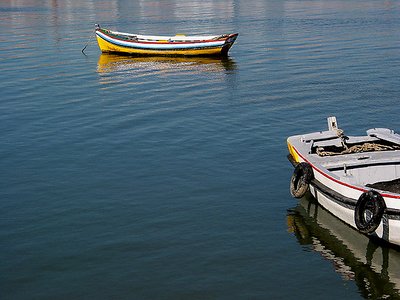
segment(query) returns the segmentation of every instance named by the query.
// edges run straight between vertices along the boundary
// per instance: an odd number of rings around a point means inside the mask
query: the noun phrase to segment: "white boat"
[[[287,142],[289,153],[289,159],[295,167],[290,184],[290,190],[292,195],[297,198],[301,198],[309,191],[323,207],[335,216],[360,232],[370,237],[377,238],[395,245],[400,245],[400,135],[388,128],[375,128],[367,130],[367,136],[348,136],[337,126],[336,117],[328,117],[328,130],[288,137]]]

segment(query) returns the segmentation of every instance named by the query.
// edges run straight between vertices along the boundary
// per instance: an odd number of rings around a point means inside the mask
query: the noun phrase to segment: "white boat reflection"
[[[297,207],[288,211],[287,220],[289,232],[294,233],[298,241],[302,245],[308,245],[315,251],[319,253],[325,258],[332,262],[336,272],[340,273],[344,280],[354,280],[359,288],[360,292],[365,298],[378,299],[392,298],[396,299],[400,299],[400,252],[396,249],[379,244],[371,240],[366,236],[360,234],[336,218],[316,203],[314,199],[310,197],[304,197],[300,201]]]

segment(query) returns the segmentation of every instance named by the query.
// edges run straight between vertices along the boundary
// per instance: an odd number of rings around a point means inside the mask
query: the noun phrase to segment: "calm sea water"
[[[1,130],[0,217],[0,299],[325,299],[400,298],[400,256],[398,252],[369,244],[347,226],[340,227],[320,210],[291,198],[288,188],[292,168],[286,158],[286,136],[326,128],[326,117],[336,115],[340,126],[355,135],[371,127],[387,127],[400,131],[399,113],[400,77],[400,3],[396,1],[265,1],[261,0],[191,1],[61,1],[5,0],[0,3],[0,126]],[[239,31],[239,37],[227,60],[203,59],[144,59],[102,55],[92,38],[85,55],[80,52],[93,33],[94,23],[124,32],[159,34],[219,34]]]

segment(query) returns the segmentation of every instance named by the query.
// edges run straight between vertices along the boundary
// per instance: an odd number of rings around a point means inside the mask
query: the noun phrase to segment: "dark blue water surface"
[[[400,89],[400,3],[396,1],[266,1],[262,0],[202,1],[104,1],[21,1],[5,0],[0,3],[0,126],[1,130],[0,215],[0,299],[343,299],[400,297],[400,256],[388,248],[372,247],[368,255],[384,253],[382,262],[373,264],[330,228],[317,220],[309,220],[289,193],[288,183],[293,169],[286,158],[286,138],[291,135],[326,129],[326,117],[336,115],[340,126],[353,134],[361,134],[370,127],[387,127],[400,131],[399,113]],[[81,50],[93,33],[94,23],[119,31],[148,34],[217,34],[240,32],[227,60],[199,58],[188,59],[134,58],[101,54],[92,36],[84,55]],[[351,235],[355,233],[345,226],[341,233]]]

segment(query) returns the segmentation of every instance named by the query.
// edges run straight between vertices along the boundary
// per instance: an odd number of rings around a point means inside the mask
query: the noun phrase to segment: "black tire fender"
[[[355,209],[354,218],[357,229],[361,232],[365,234],[370,234],[374,232],[378,227],[382,219],[386,206],[385,202],[383,198],[380,193],[374,190],[363,192],[357,201]]]
[[[294,171],[291,177],[290,184],[290,192],[293,197],[298,198],[302,198],[306,193],[309,189],[309,185],[311,181],[314,177],[312,168],[309,164],[305,162],[301,162],[296,166]]]

